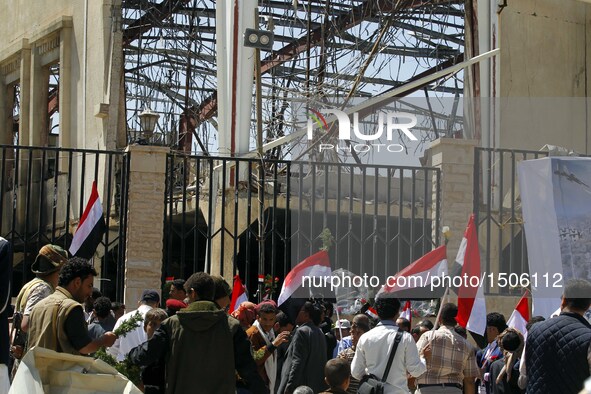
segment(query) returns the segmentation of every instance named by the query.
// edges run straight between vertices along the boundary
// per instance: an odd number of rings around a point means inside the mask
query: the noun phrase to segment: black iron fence
[[[58,245],[67,250],[89,197],[93,180],[97,182],[97,186],[103,207],[107,230],[94,258],[95,267],[100,264],[101,282],[94,284],[112,299],[122,300],[125,253],[125,243],[129,157],[126,153],[120,152],[44,147],[0,146],[0,235],[10,241],[13,246],[14,296],[21,286],[33,277],[30,268],[40,248],[49,243]]]
[[[343,268],[356,274],[392,275],[437,245],[439,241],[439,169],[431,168],[284,161],[190,156],[170,154],[167,159],[167,178],[165,216],[163,277],[188,277],[192,272],[203,270],[226,276],[239,272],[249,289],[256,289],[259,276],[283,277],[294,265],[317,251],[325,239],[323,231],[328,228],[335,242],[329,252],[333,269]]]
[[[523,150],[484,148],[475,148],[474,186],[474,199],[473,203],[480,243],[485,246],[481,253],[485,265],[483,269],[487,272],[495,272],[504,273],[508,275],[514,273],[519,275],[528,272],[528,265],[526,243],[517,176],[517,165],[520,161],[547,157],[549,152]],[[524,292],[520,287],[516,288],[506,287],[492,287],[487,283],[485,287],[489,294],[509,294],[520,295]]]

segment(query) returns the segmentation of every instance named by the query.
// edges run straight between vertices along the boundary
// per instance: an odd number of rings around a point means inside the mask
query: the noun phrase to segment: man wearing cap
[[[85,259],[74,257],[63,266],[59,275],[58,284],[54,293],[38,303],[31,312],[27,348],[41,347],[59,352],[76,355],[93,353],[103,346],[111,346],[116,338],[115,333],[107,332],[100,337],[94,340],[90,338],[84,317],[82,303],[92,294],[94,277],[97,273],[89,262]]]
[[[40,250],[34,262],[31,267],[31,271],[36,274],[36,278],[25,284],[19,293],[16,300],[15,310],[22,313],[23,317],[21,325],[22,331],[27,332],[31,310],[40,301],[53,293],[58,283],[59,273],[61,268],[68,260],[68,255],[66,251],[57,245],[45,245]]]
[[[349,320],[345,319],[339,319],[335,324],[334,332],[337,340],[337,344],[333,351],[332,358],[336,358],[339,353],[346,349],[350,348],[352,345],[352,340],[350,334],[351,324]]]
[[[147,341],[147,337],[142,324],[138,324],[136,328],[121,338],[118,338],[113,345],[108,349],[108,353],[115,357],[120,362],[124,360],[130,350]],[[138,312],[145,318],[146,313],[150,310],[159,306],[160,301],[160,297],[157,291],[149,289],[143,291],[140,301],[138,303],[138,309],[127,313],[117,320],[114,329],[115,330],[123,323],[129,319]]]
[[[24,285],[18,294],[15,305],[15,315],[13,321],[18,322],[20,319],[20,327],[16,328],[13,342],[11,348],[11,352],[16,361],[13,368],[13,375],[18,367],[18,361],[22,357],[27,338],[26,334],[28,330],[31,311],[35,305],[53,293],[57,286],[60,270],[67,261],[68,255],[66,251],[57,245],[45,245],[40,250],[30,270],[37,276]]]

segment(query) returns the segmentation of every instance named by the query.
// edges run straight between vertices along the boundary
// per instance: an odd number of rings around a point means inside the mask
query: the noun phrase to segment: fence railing
[[[484,245],[484,250],[480,252],[485,264],[483,269],[487,272],[493,272],[522,274],[528,272],[528,266],[526,242],[522,216],[521,203],[517,178],[517,165],[520,161],[547,157],[549,153],[545,151],[538,151],[486,148],[475,148],[474,187],[474,199],[473,203],[480,243]],[[505,287],[491,287],[487,282],[485,288],[491,294],[510,294],[521,295],[524,289]]]
[[[170,154],[167,159],[167,175],[164,242],[164,276],[187,277],[193,272],[201,270],[228,276],[238,271],[249,289],[256,288],[260,274],[282,277],[298,262],[318,251],[323,241],[323,230],[329,229],[335,242],[329,253],[333,269],[343,268],[356,274],[392,275],[437,245],[439,240],[439,169],[433,168],[304,162],[190,156]],[[219,261],[231,261],[231,264],[215,264]]]
[[[127,203],[127,188],[129,165],[129,156],[122,152],[43,147],[11,146],[0,146],[0,235],[13,244],[14,292],[18,292],[21,286],[34,276],[30,269],[40,248],[49,243],[58,245],[67,250],[89,197],[92,182],[96,180],[103,207],[107,230],[93,260],[95,267],[100,266],[101,282],[94,284],[112,299],[123,300],[123,284]]]

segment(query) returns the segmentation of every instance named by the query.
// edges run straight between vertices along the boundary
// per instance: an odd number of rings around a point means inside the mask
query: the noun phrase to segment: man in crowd
[[[102,293],[99,289],[95,287],[93,290],[92,295],[83,303],[84,309],[85,319],[88,324],[92,323],[95,317],[94,312],[94,303],[98,298],[102,297]]]
[[[357,314],[353,319],[350,330],[351,334],[352,346],[344,350],[337,355],[338,358],[346,360],[349,365],[351,364],[354,357],[357,345],[359,340],[362,335],[370,330],[370,322],[368,317],[364,314]],[[351,376],[349,383],[349,387],[346,392],[353,394],[356,394],[359,386],[359,381]]]
[[[12,374],[15,374],[19,364],[19,360],[22,358],[27,338],[31,311],[36,304],[53,293],[58,283],[59,274],[62,267],[67,261],[68,255],[66,251],[57,245],[45,245],[40,250],[34,262],[31,267],[31,271],[37,276],[26,284],[21,288],[16,300],[13,322],[20,326],[13,329],[15,333],[11,350],[12,354],[15,359]]]
[[[15,307],[16,311],[22,313],[22,319],[21,328],[23,332],[28,332],[29,318],[32,308],[40,301],[53,293],[57,285],[61,267],[68,261],[68,255],[66,251],[57,245],[45,245],[40,250],[34,262],[31,267],[31,271],[37,276],[35,278],[23,286],[17,297]]]
[[[503,315],[496,312],[487,314],[486,331],[486,337],[488,344],[484,349],[478,352],[477,357],[477,363],[481,370],[481,374],[485,388],[486,394],[491,394],[490,367],[493,362],[498,359],[503,358],[503,354],[496,340],[497,337],[507,328],[506,321]]]
[[[116,322],[111,312],[111,300],[107,297],[99,297],[94,301],[93,310],[94,319],[88,327],[89,334],[92,339],[98,338],[106,332],[113,330]]]
[[[116,340],[113,346],[108,349],[108,352],[120,362],[124,360],[130,350],[145,342],[147,339],[146,334],[141,324],[139,324],[133,331],[129,332],[123,337]],[[138,312],[139,312],[144,320],[148,311],[159,306],[160,298],[159,294],[154,290],[144,290],[138,303],[138,309],[127,313],[117,320],[114,329],[117,329],[121,324],[130,319]]]
[[[336,322],[333,330],[336,340],[336,345],[333,351],[331,358],[335,358],[340,352],[352,346],[352,342],[350,334],[351,324],[348,319],[341,319]]]
[[[527,335],[526,354],[527,385],[526,393],[530,394],[539,393],[554,393],[575,394],[582,390],[584,381],[590,376],[591,342],[591,325],[583,316],[591,305],[591,283],[583,279],[573,279],[566,284],[562,298],[560,315],[554,318],[533,325]]]
[[[400,329],[400,330],[411,333],[411,323],[408,319],[400,317],[396,320],[396,323]]]
[[[73,257],[63,266],[59,275],[58,285],[54,293],[41,301],[34,307],[31,313],[29,326],[27,350],[39,346],[59,352],[67,353],[76,355],[93,353],[103,346],[107,347],[113,344],[116,338],[115,333],[107,332],[97,339],[93,340],[89,336],[84,316],[83,303],[92,294],[94,277],[97,273],[89,262],[84,259]]]
[[[204,393],[235,394],[236,390],[235,368],[233,342],[233,334],[227,314],[214,303],[215,283],[210,274],[199,272],[190,276],[184,284],[189,300],[189,306],[163,322],[152,338],[130,353],[130,358],[135,364],[146,366],[165,360],[166,367],[167,394],[196,393]]]
[[[493,362],[490,369],[490,377],[493,394],[521,394],[522,390],[518,386],[520,358],[524,347],[523,336],[521,332],[513,328],[507,328],[504,332],[500,334],[497,340],[504,354],[504,358]]]
[[[288,342],[290,333],[289,331],[285,331],[281,332],[276,336],[273,328],[275,324],[278,310],[272,302],[263,302],[257,306],[257,318],[253,324],[246,332],[247,335],[252,345],[253,355],[257,368],[259,374],[271,392],[274,393],[275,389],[277,370],[277,348],[282,344]]]
[[[374,306],[381,321],[375,328],[360,337],[351,368],[351,375],[359,381],[367,372],[381,378],[386,368],[389,355],[395,340],[396,335],[399,329],[395,322],[400,310],[400,301],[393,297],[382,296],[377,298]],[[416,344],[409,333],[404,332],[401,339],[388,375],[385,380],[385,394],[408,392],[407,383],[407,373],[414,377],[422,375],[426,370],[425,362],[420,359]]]
[[[180,301],[184,301],[187,296],[186,292],[184,288],[185,281],[182,279],[176,279],[172,281],[169,294],[169,299],[172,299]]]
[[[440,327],[436,330],[429,331],[422,335],[416,344],[420,354],[429,346],[432,354],[426,361],[428,371],[418,379],[418,386],[422,394],[457,393],[475,394],[475,380],[479,375],[479,371],[472,348],[465,339],[455,332],[454,328],[457,323],[456,318],[459,309],[454,303],[447,303],[441,307],[440,316]]]
[[[251,344],[246,334],[245,330],[241,327],[241,322],[232,316],[227,315],[228,323],[232,334],[234,357],[234,364],[237,375],[236,389],[238,393],[247,392],[268,393],[268,389],[259,374],[251,350]],[[228,283],[220,276],[212,276],[214,283],[214,292],[213,301],[220,309],[226,312],[231,302],[231,295],[232,291]]]
[[[299,386],[304,385],[308,386],[316,392],[324,390],[326,386],[324,380],[323,371],[326,361],[326,341],[324,335],[318,326],[321,322],[321,307],[319,303],[315,303],[307,300],[300,310],[296,318],[296,323],[299,327],[296,329],[288,349],[288,352],[283,366],[279,393],[292,394],[295,389]]]
[[[272,394],[277,393],[279,388],[279,383],[281,380],[281,375],[284,362],[287,355],[287,351],[289,347],[289,342],[285,342],[280,344],[275,351],[277,363],[277,370],[275,382],[275,390]],[[282,332],[286,331],[292,334],[294,327],[293,322],[290,320],[289,316],[282,311],[279,311],[276,316],[276,322],[274,326],[274,332],[276,337]]]

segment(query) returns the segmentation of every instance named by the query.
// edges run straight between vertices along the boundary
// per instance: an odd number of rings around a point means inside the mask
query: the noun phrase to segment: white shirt
[[[358,342],[351,367],[351,374],[355,379],[360,379],[367,373],[373,374],[381,379],[386,368],[390,351],[394,342],[398,328],[393,321],[384,320],[373,329],[362,335]],[[394,357],[392,365],[385,384],[385,394],[393,394],[408,393],[407,380],[407,371],[415,378],[426,372],[426,363],[419,356],[416,344],[410,333],[404,332]]]
[[[112,347],[108,348],[108,352],[120,362],[124,360],[126,355],[130,352],[130,350],[147,341],[147,337],[144,328],[144,324],[139,324],[136,329],[128,333],[123,337],[117,338]],[[141,305],[138,309],[125,314],[118,319],[114,327],[114,330],[118,328],[121,324],[132,317],[138,310],[144,319],[147,312],[153,308],[147,305]]]

